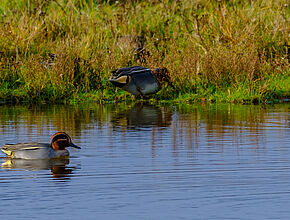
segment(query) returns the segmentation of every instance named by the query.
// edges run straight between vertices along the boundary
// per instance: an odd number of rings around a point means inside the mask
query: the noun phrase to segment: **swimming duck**
[[[165,68],[159,68],[152,70],[146,67],[138,66],[134,66],[132,67],[127,67],[112,71],[112,74],[109,80],[112,84],[125,90],[129,92],[134,95],[139,95],[143,96],[144,95],[153,94],[159,91],[163,82],[166,82],[173,87],[172,83],[171,83],[168,70]]]
[[[56,132],[52,137],[50,141],[50,144],[46,143],[26,143],[10,144],[6,144],[0,149],[11,158],[30,159],[45,159],[63,157],[69,156],[69,151],[65,148],[68,147],[73,147],[79,149],[81,148],[72,143],[70,136],[64,132]]]

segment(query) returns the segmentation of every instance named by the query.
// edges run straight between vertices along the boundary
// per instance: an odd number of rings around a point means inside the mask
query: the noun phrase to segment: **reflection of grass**
[[[288,103],[276,105],[246,105],[224,104],[191,104],[169,105],[163,104],[155,105],[128,105],[124,103],[119,104],[101,105],[97,104],[65,105],[0,105],[0,132],[4,133],[12,129],[16,135],[20,135],[24,133],[36,135],[45,135],[49,136],[58,131],[65,131],[70,134],[78,135],[87,131],[92,131],[97,130],[101,132],[107,132],[111,134],[115,128],[126,130],[131,128],[129,126],[152,127],[152,133],[161,133],[164,128],[168,129],[172,131],[172,138],[183,139],[184,135],[190,140],[199,140],[199,132],[204,129],[209,133],[214,133],[214,135],[222,135],[230,130],[235,136],[241,135],[241,130],[246,129],[250,132],[255,134],[259,131],[264,129],[266,123],[287,122],[288,118],[289,105]],[[279,112],[279,114],[271,114],[274,112]],[[177,127],[181,132],[176,132]]]
[[[95,3],[86,0],[74,1],[35,1],[9,1],[5,0],[0,2],[0,99],[19,101],[80,102],[99,102],[117,100],[133,100],[133,96],[115,88],[107,82],[111,69],[132,65],[141,65],[150,67],[165,66],[170,70],[175,89],[165,87],[152,98],[151,102],[158,100],[165,102],[221,101],[226,102],[255,102],[278,99],[289,97],[289,50],[288,27],[289,11],[286,0],[238,1],[211,1],[207,0],[191,1],[117,1],[120,3]],[[121,49],[117,40],[126,35],[140,35],[145,41],[145,51],[137,56],[130,49],[124,50],[124,42]],[[49,60],[48,52],[58,55],[55,63],[50,67],[43,65],[43,61]]]

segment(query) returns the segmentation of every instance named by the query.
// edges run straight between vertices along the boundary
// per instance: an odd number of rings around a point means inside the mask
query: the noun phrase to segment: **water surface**
[[[70,149],[70,159],[44,160],[8,160],[1,152],[0,165],[0,202],[2,209],[0,215],[1,219],[53,219],[213,219],[290,219],[290,156],[289,103],[276,105],[188,105],[166,106],[132,105],[84,105],[78,106],[52,105],[0,105],[0,144],[37,141],[42,142],[49,142],[51,136],[58,131],[64,131],[70,134],[74,143],[82,147],[82,150]]]

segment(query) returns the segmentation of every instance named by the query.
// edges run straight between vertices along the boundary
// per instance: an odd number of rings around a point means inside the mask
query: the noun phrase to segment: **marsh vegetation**
[[[0,99],[13,101],[46,102],[102,102],[124,100],[134,100],[132,95],[116,88],[107,82],[112,70],[127,66],[142,65],[150,68],[165,67],[169,70],[174,88],[165,86],[156,94],[150,97],[152,102],[183,102],[206,101],[229,102],[263,102],[269,100],[273,101],[278,99],[289,98],[289,14],[289,5],[287,0],[265,0],[255,1],[247,0],[213,1],[207,0],[189,1],[158,0],[146,1],[93,1],[89,0],[69,1],[44,0],[14,1],[2,0],[0,6]]]

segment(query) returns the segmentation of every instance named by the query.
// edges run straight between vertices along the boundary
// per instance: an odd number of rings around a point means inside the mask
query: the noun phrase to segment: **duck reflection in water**
[[[51,170],[52,176],[55,178],[67,178],[73,172],[74,168],[72,167],[67,167],[68,163],[70,162],[68,158],[45,159],[34,159],[30,160],[24,159],[20,159],[4,158],[4,161],[1,166],[2,169],[16,169],[14,170],[20,169],[32,171],[45,170]]]
[[[116,127],[120,127],[129,129],[144,128],[152,127],[153,126],[162,128],[163,127],[167,127],[171,125],[172,119],[172,112],[169,107],[158,107],[151,105],[141,104],[137,104],[128,110],[124,110],[118,113],[112,117],[111,123]]]

